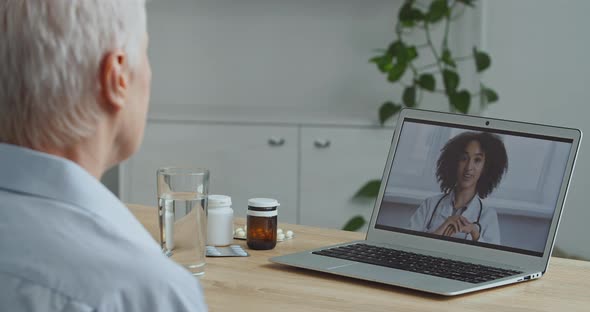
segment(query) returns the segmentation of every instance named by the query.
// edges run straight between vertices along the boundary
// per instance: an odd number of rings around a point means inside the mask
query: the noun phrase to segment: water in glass
[[[178,263],[182,264],[194,275],[204,275],[206,244],[207,222],[207,198],[198,193],[178,192],[174,193],[161,194],[158,199],[159,213],[160,237],[161,247],[165,254],[171,257]]]

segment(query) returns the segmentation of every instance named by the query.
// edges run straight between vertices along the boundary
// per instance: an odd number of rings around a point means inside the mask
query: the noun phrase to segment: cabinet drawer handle
[[[314,146],[319,149],[329,148],[327,147],[329,147],[331,143],[330,140],[325,139],[321,140],[322,139],[316,139],[314,142]]]
[[[270,146],[275,147],[283,146],[285,143],[285,139],[283,138],[271,137],[270,139],[269,137],[268,143]]]

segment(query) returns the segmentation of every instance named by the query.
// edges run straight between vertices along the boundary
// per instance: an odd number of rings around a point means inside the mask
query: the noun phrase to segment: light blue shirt
[[[29,311],[171,311],[207,311],[199,281],[187,271],[163,255],[158,245],[124,205],[96,179],[75,163],[65,159],[8,144],[0,144],[0,311],[12,312]]]

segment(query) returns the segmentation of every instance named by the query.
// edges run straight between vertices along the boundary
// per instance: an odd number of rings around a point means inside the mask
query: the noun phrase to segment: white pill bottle
[[[233,224],[234,212],[231,206],[231,197],[223,195],[208,195],[207,238],[207,245],[212,246],[226,246],[231,244],[233,240]]]

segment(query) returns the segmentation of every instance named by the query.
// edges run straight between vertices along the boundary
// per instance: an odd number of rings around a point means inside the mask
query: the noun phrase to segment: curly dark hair
[[[454,137],[448,141],[442,149],[437,162],[437,167],[436,176],[442,192],[448,193],[455,187],[457,180],[457,170],[459,161],[464,153],[466,147],[471,141],[475,141],[479,143],[483,152],[485,153],[485,164],[481,175],[477,183],[476,190],[480,198],[486,198],[496,187],[500,182],[504,174],[508,168],[508,159],[505,147],[501,138],[497,135],[486,132],[464,132]]]

